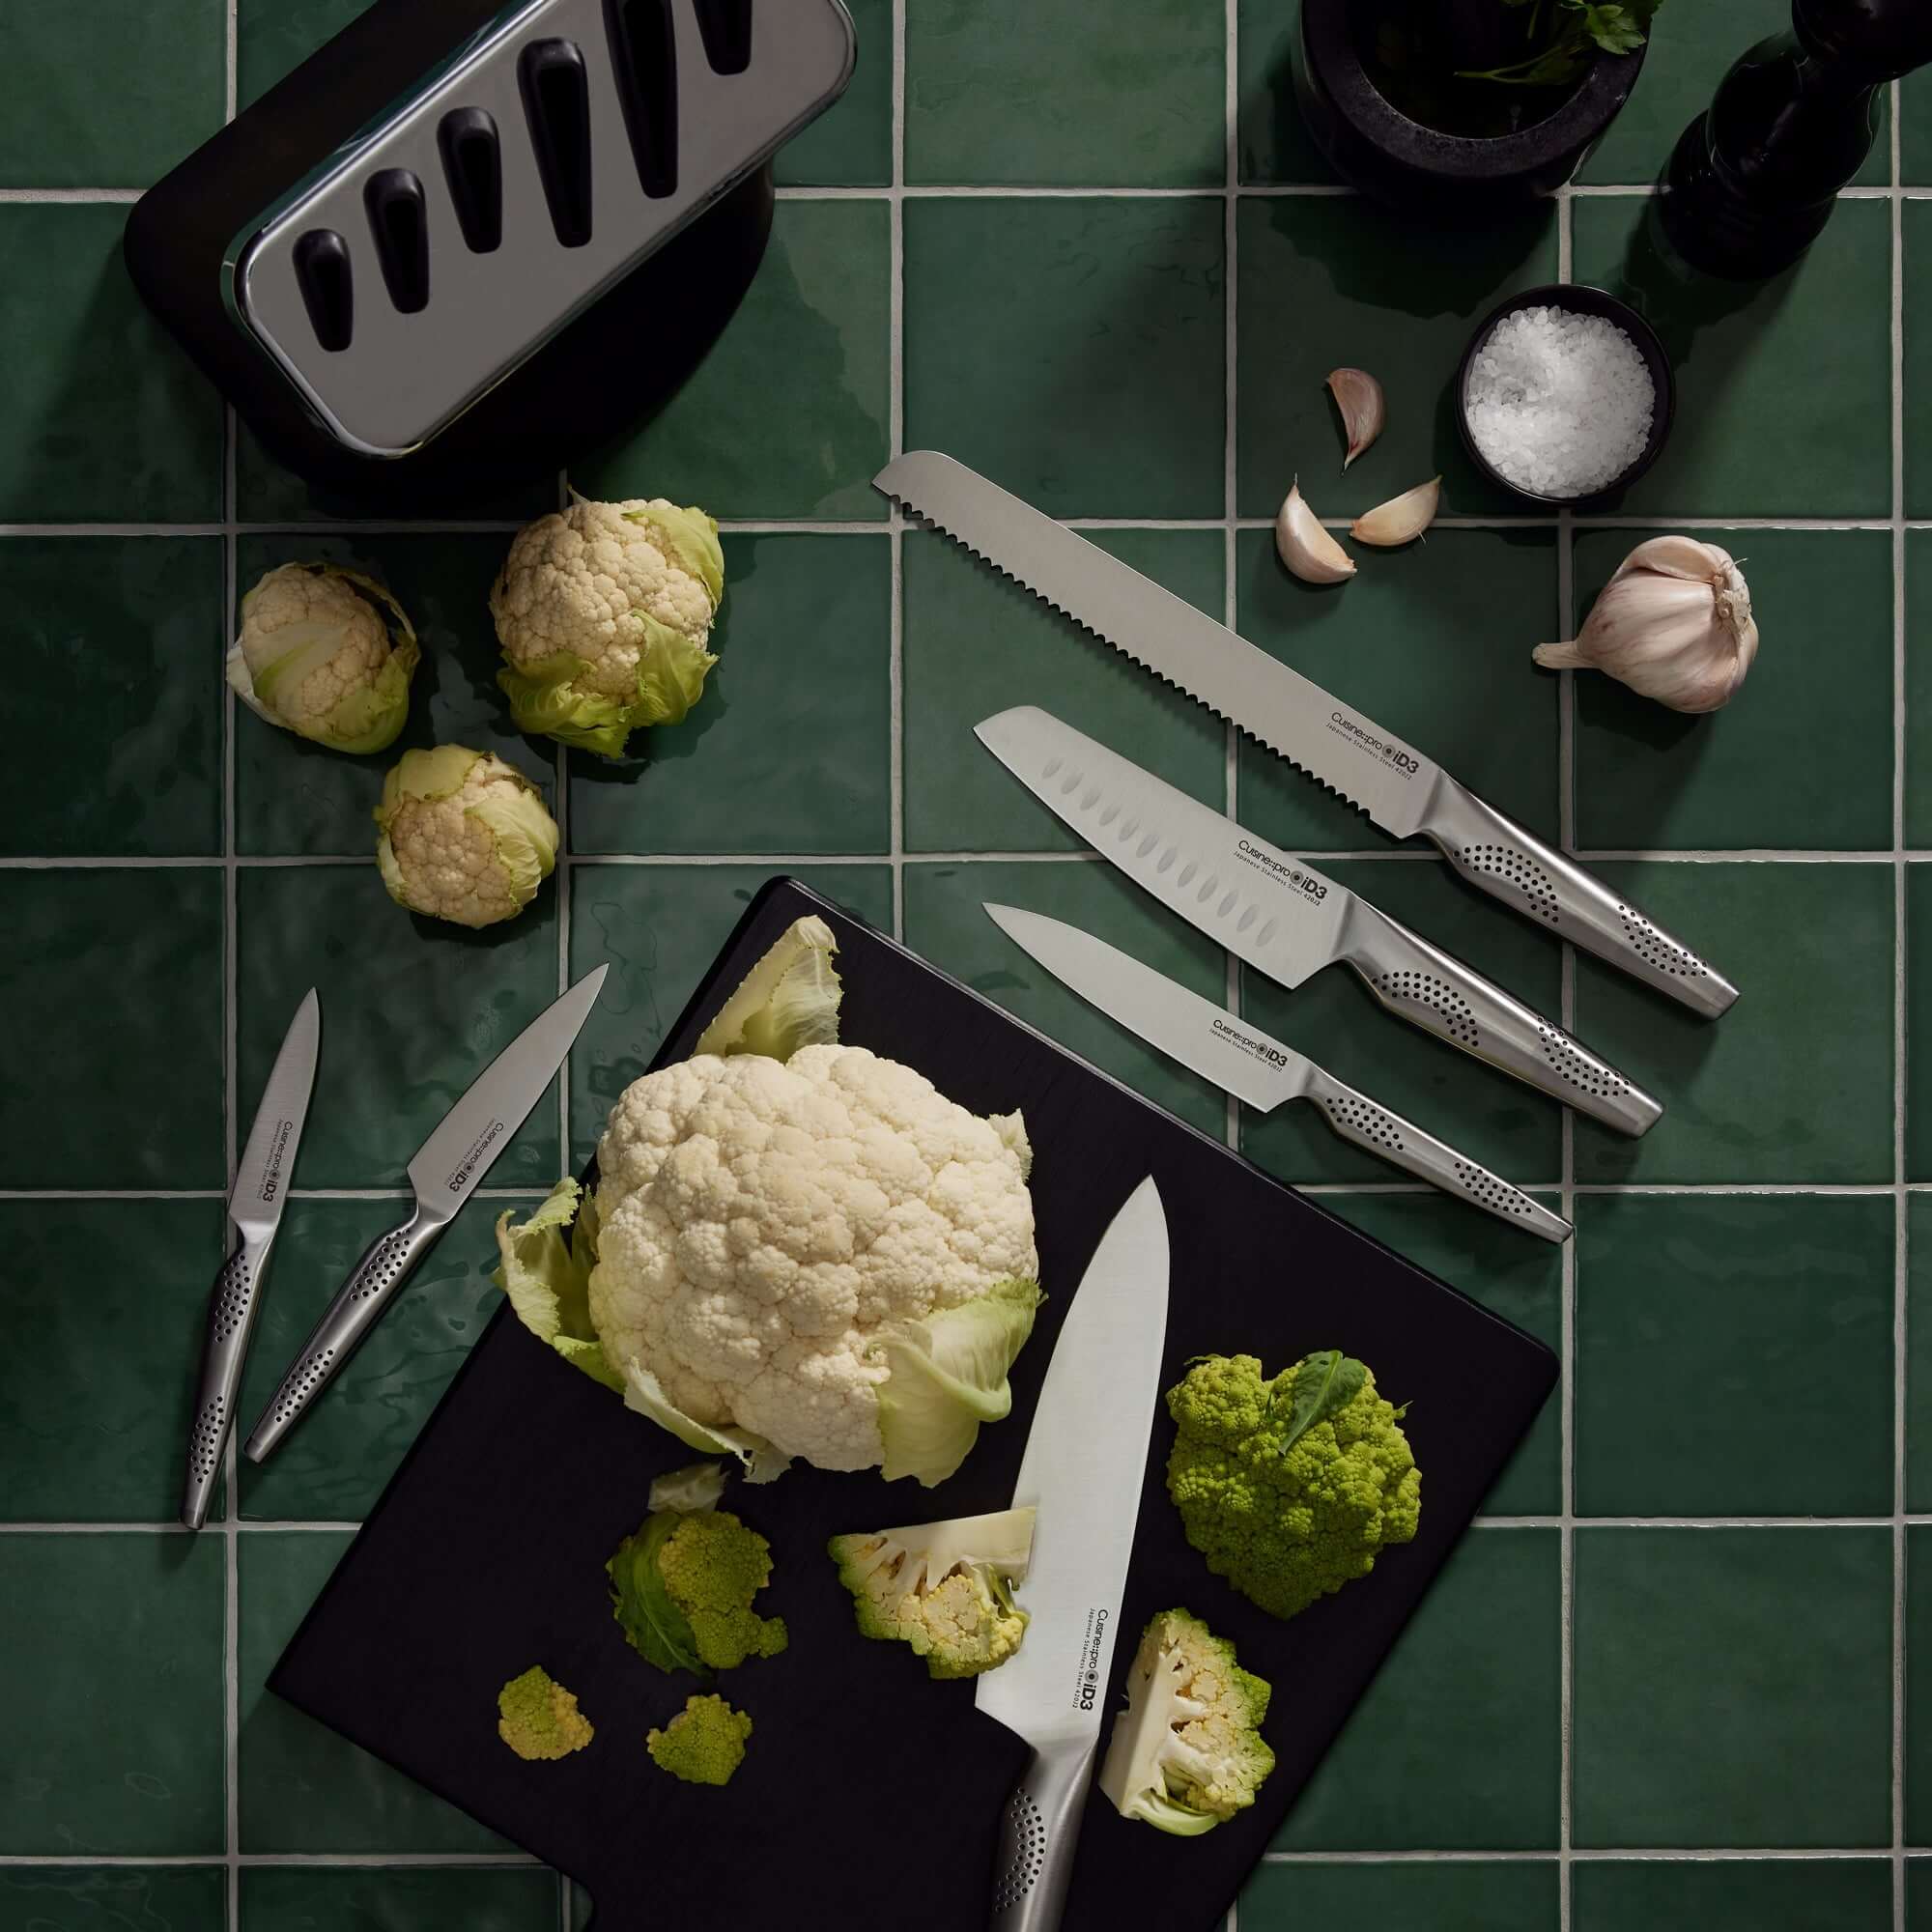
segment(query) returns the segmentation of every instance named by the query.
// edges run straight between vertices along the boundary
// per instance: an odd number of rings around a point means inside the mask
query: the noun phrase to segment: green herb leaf
[[[683,1610],[668,1595],[658,1561],[659,1550],[683,1520],[679,1514],[667,1512],[651,1516],[638,1533],[624,1539],[606,1567],[611,1582],[613,1612],[631,1645],[651,1663],[667,1671],[685,1669],[709,1682],[712,1674],[699,1656],[694,1632]]]
[[[1627,9],[1622,4],[1587,4],[1580,8],[1585,31],[1598,47],[1607,52],[1618,54],[1626,53],[1642,44],[1644,37]]]
[[[1279,1446],[1285,1454],[1314,1426],[1332,1417],[1360,1392],[1369,1374],[1364,1363],[1333,1350],[1309,1354],[1295,1374],[1287,1430]]]

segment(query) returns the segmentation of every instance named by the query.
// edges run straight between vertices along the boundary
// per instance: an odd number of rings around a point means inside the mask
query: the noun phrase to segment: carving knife
[[[976,1707],[1018,1733],[1034,1752],[1002,1815],[990,1918],[991,1932],[1054,1932],[1060,1921],[1098,1740],[1159,1390],[1168,1304],[1169,1246],[1165,1213],[1153,1179],[1141,1180],[1109,1224],[1082,1278],[1055,1344],[1024,1452],[1012,1505],[1037,1509],[1033,1555],[1017,1598],[1031,1619],[1016,1656],[977,1679]]]
[[[268,1457],[351,1356],[413,1268],[448,1226],[547,1089],[598,996],[609,966],[599,967],[580,980],[526,1028],[473,1083],[430,1135],[408,1167],[416,1201],[408,1218],[371,1242],[303,1346],[244,1444],[244,1453],[258,1464]]]
[[[319,998],[312,987],[298,1006],[274,1061],[239,1163],[227,1208],[236,1239],[212,1292],[199,1386],[191,1414],[181,1520],[191,1531],[203,1526],[220,1467],[270,1253],[284,1208],[314,1081],[320,1034]]]
[[[1662,1113],[1659,1102],[1566,1033],[1463,962],[1390,918],[1340,884],[1036,707],[1017,707],[982,721],[975,730],[996,756],[1087,841],[1145,889],[1237,956],[1291,989],[1331,962],[1349,963],[1385,1009],[1619,1131],[1641,1136]]]
[[[1135,661],[1179,687],[1335,791],[1396,838],[1426,835],[1473,886],[1707,1018],[1722,1013],[1738,996],[1732,983],[1627,899],[1468,790],[1432,760],[1306,677],[970,469],[937,451],[911,451],[892,461],[874,479],[876,485]]]
[[[1290,1099],[1311,1099],[1335,1135],[1504,1221],[1555,1243],[1571,1236],[1572,1225],[1495,1174],[1330,1074],[1301,1053],[1094,936],[1058,920],[1009,906],[985,903],[982,910],[1027,953],[1093,1006],[1175,1060],[1264,1115]]]

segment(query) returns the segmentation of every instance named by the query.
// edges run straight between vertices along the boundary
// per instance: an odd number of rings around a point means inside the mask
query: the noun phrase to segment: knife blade
[[[1662,1115],[1662,1105],[1560,1029],[1471,968],[1390,918],[1346,887],[1036,707],[1017,707],[980,722],[976,733],[1022,782],[1135,882],[1243,960],[1292,989],[1330,963],[1348,963],[1386,1010],[1617,1130],[1639,1136]]]
[[[1094,1765],[1155,1411],[1166,1329],[1169,1264],[1167,1226],[1158,1191],[1151,1176],[1138,1184],[1102,1235],[1062,1324],[1039,1396],[1014,1492],[1013,1506],[1037,1509],[1033,1557],[1017,1597],[1031,1619],[1016,1656],[977,1679],[976,1704],[1033,1747],[1032,1758],[1004,1813],[990,1921],[996,1932],[1052,1932],[1064,1906],[1084,1799]]]
[[[1738,997],[1735,986],[1630,901],[1468,790],[1429,757],[1302,674],[962,464],[934,450],[905,452],[876,474],[876,485],[1133,660],[1173,683],[1363,810],[1395,838],[1426,835],[1473,886],[1708,1018],[1720,1013]]]
[[[526,1027],[484,1070],[425,1141],[406,1170],[415,1194],[413,1212],[370,1244],[303,1346],[244,1443],[244,1454],[258,1463],[267,1458],[351,1356],[413,1268],[473,1192],[546,1090],[594,1005],[608,971],[608,964],[587,974]]]
[[[1339,1079],[1292,1047],[1088,932],[1038,913],[986,902],[982,909],[1022,950],[1075,992],[1126,1029],[1264,1115],[1292,1099],[1310,1099],[1337,1136],[1504,1221],[1555,1243],[1570,1236],[1572,1225],[1495,1174]]]
[[[234,1414],[235,1402],[259,1303],[259,1293],[282,1212],[313,1088],[320,1039],[319,996],[313,987],[300,1002],[276,1055],[241,1156],[227,1208],[235,1237],[211,1293],[200,1378],[189,1428],[181,1519],[185,1527],[196,1531],[204,1524]]]

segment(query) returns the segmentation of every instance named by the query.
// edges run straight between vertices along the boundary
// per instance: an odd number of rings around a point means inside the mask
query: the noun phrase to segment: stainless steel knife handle
[[[180,1521],[190,1530],[203,1526],[221,1467],[223,1448],[234,1420],[235,1404],[270,1243],[242,1236],[217,1274],[211,1296],[200,1377],[191,1415]]]
[[[1708,1018],[1721,1014],[1739,996],[1734,985],[1638,909],[1578,866],[1444,774],[1435,788],[1422,830],[1469,882],[1546,927]]]
[[[258,1464],[268,1457],[352,1355],[407,1276],[446,1226],[444,1218],[430,1218],[419,1206],[406,1222],[379,1236],[370,1244],[310,1335],[246,1440],[243,1453]]]
[[[1314,1068],[1305,1094],[1321,1110],[1333,1131],[1341,1138],[1506,1222],[1553,1242],[1561,1243],[1574,1233],[1570,1223],[1488,1169],[1320,1068]]]
[[[1061,1919],[1071,1873],[1082,1813],[1097,1747],[1097,1738],[1089,1735],[1037,1748],[1009,1800],[1001,1819],[989,1925],[992,1932],[1055,1932]]]
[[[1642,1135],[1662,1114],[1662,1104],[1552,1023],[1480,974],[1358,898],[1350,907],[1343,937],[1343,954],[1387,1009],[1605,1124],[1633,1136]]]

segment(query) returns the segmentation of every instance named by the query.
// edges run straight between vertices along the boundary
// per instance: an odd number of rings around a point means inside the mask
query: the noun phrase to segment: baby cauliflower
[[[242,632],[225,662],[228,682],[244,704],[269,723],[338,751],[369,754],[388,748],[403,727],[419,649],[411,621],[393,596],[372,578],[328,562],[289,562],[268,572],[241,601]]]
[[[528,1761],[558,1760],[589,1745],[595,1733],[592,1725],[581,1713],[576,1695],[553,1680],[541,1666],[533,1666],[502,1687],[498,1694],[499,1735],[512,1751]]]
[[[384,780],[382,801],[373,814],[380,829],[376,859],[390,896],[411,911],[474,928],[512,918],[531,901],[542,879],[554,869],[559,835],[536,786],[501,758],[454,745],[408,751]]]
[[[639,727],[680,721],[698,697],[715,658],[705,647],[723,591],[724,562],[715,521],[703,512],[658,498],[611,503],[574,497],[569,509],[534,521],[518,534],[491,591],[490,606],[505,663],[498,675],[519,728],[614,758],[622,754],[629,732]]]
[[[727,1783],[745,1757],[745,1743],[754,1727],[749,1716],[732,1708],[724,1699],[714,1693],[693,1695],[663,1730],[653,1728],[646,1734],[646,1751],[661,1768],[687,1782],[722,1786]]]

